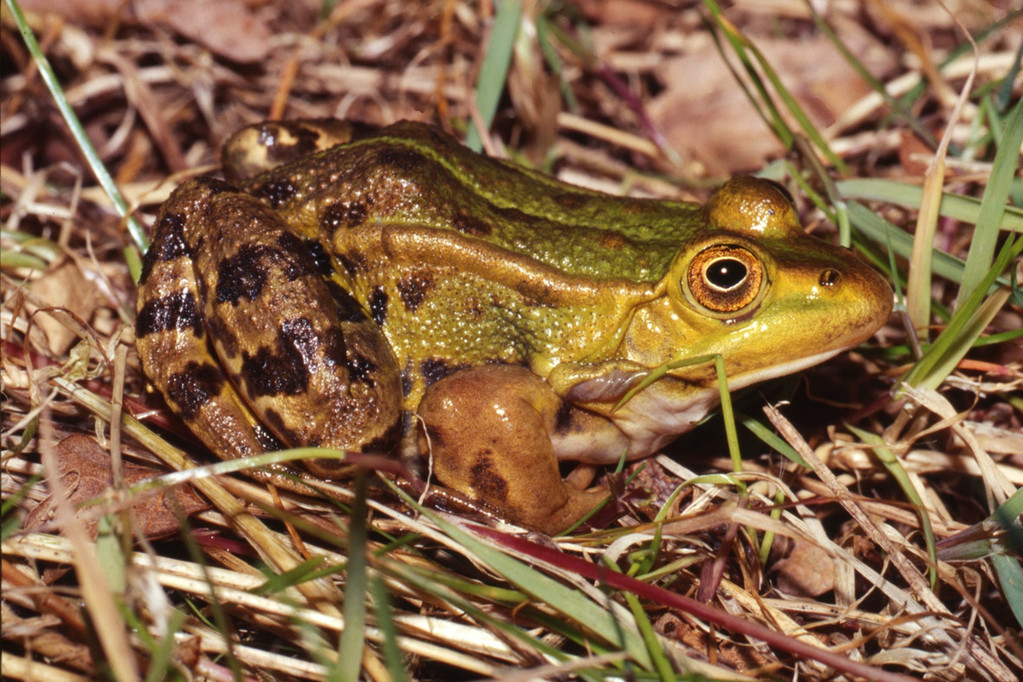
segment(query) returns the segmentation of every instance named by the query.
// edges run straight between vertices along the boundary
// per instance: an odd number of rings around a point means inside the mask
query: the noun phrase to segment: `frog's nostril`
[[[841,277],[839,271],[832,269],[826,269],[821,274],[819,280],[819,285],[826,287],[832,287],[838,284]]]

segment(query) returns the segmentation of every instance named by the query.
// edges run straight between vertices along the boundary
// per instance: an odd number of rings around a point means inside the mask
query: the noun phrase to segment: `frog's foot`
[[[299,119],[286,121],[266,121],[248,126],[237,131],[228,140],[222,149],[222,163],[225,174],[229,181],[240,182],[287,163],[299,161],[315,153],[349,141],[373,129],[358,123],[329,119]]]
[[[609,495],[606,489],[579,489],[577,481],[566,482],[562,479],[552,439],[575,422],[573,413],[580,411],[558,397],[545,381],[525,368],[508,366],[485,366],[459,371],[431,385],[419,407],[426,434],[420,433],[420,449],[432,453],[434,472],[441,483],[514,522],[551,534],[566,530]],[[605,421],[606,428],[614,428]]]

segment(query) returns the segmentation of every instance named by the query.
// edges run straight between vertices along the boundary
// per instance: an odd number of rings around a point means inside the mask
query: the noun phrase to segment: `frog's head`
[[[665,295],[635,310],[619,351],[623,366],[654,368],[669,362],[716,355],[723,356],[730,387],[734,389],[804,369],[865,340],[887,320],[893,301],[891,289],[883,278],[848,249],[837,247],[804,233],[789,195],[777,184],[752,178],[737,178],[727,183],[707,202],[703,227],[678,248],[660,289]],[[674,369],[615,409],[613,419],[636,441],[646,441],[650,449],[688,429],[718,401],[713,364],[706,363]],[[576,384],[572,397],[584,404],[601,389],[605,397],[616,393],[609,383],[633,386],[643,372],[630,369]]]
[[[720,354],[725,358],[731,383],[737,387],[796,371],[864,341],[885,322],[893,306],[892,292],[885,279],[850,251],[805,234],[788,193],[776,183],[752,178],[739,178],[729,181],[710,199],[705,210],[705,229],[679,250],[669,269],[666,284],[669,304],[678,321],[675,331],[688,341],[685,354]]]

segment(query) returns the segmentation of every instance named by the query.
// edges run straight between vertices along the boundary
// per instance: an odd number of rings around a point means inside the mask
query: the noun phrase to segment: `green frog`
[[[212,451],[224,459],[286,447],[321,446],[362,452],[424,454],[436,479],[459,496],[525,527],[554,534],[574,523],[608,494],[560,471],[561,460],[601,465],[650,456],[701,420],[720,401],[713,365],[704,363],[672,370],[640,386],[659,366],[700,356],[722,356],[730,390],[802,370],[863,341],[888,319],[894,297],[886,281],[851,252],[803,233],[790,196],[777,183],[746,177],[726,182],[705,204],[611,196],[571,186],[538,172],[473,153],[433,127],[407,121],[377,130],[323,121],[261,124],[240,131],[224,148],[227,181],[199,177],[178,188],[161,208],[139,283],[136,342],[144,371],[171,408]],[[319,478],[339,477],[338,459],[310,459],[306,468]]]

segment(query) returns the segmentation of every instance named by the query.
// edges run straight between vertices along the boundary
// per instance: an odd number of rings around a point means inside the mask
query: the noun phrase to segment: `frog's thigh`
[[[418,407],[429,439],[420,436],[420,449],[432,451],[434,473],[440,482],[513,521],[551,534],[562,531],[587,513],[607,495],[605,490],[578,490],[562,481],[552,442],[552,435],[568,409],[545,381],[524,367],[490,366],[459,371],[432,385]]]
[[[185,242],[184,229],[208,196],[210,188],[202,181],[193,181],[175,193],[163,208],[157,221],[154,241],[146,256],[139,284],[136,326],[136,341],[140,359],[151,381],[173,410],[212,451],[225,459],[259,454],[273,440],[244,404],[223,372],[210,344],[202,313],[199,291],[190,254],[191,250]]]
[[[204,247],[195,249],[196,275],[205,293],[203,311],[219,358],[247,403],[280,440],[290,446],[319,446],[355,450],[390,450],[400,432],[401,402],[400,376],[392,351],[377,326],[351,295],[325,278],[330,273],[319,269],[303,239],[292,233],[279,215],[255,198],[241,192],[223,192],[209,199],[205,230],[216,230],[202,236]],[[335,460],[317,460],[308,463],[315,474],[330,475],[324,468]]]

